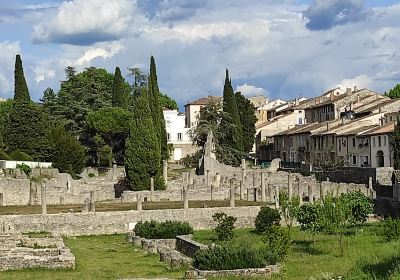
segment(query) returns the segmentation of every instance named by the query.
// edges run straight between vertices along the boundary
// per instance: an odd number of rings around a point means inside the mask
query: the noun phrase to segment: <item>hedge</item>
[[[135,234],[143,238],[150,239],[172,239],[179,235],[185,235],[193,233],[193,228],[186,222],[172,221],[168,221],[160,223],[155,221],[149,221],[151,222],[145,221],[147,222],[141,222],[137,223],[134,230]]]

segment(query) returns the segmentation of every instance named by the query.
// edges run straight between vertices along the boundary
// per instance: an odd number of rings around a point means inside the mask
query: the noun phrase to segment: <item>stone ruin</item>
[[[75,258],[68,248],[65,246],[61,237],[31,238],[27,236],[19,234],[2,234],[0,237],[0,270],[16,270],[34,268],[57,269],[62,269],[66,268],[75,269]]]

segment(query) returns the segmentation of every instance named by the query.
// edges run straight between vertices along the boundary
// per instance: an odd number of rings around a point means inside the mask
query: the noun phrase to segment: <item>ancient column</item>
[[[221,177],[219,172],[217,172],[216,175],[216,185],[218,189],[220,187]]]
[[[235,189],[233,185],[232,181],[231,179],[230,190],[230,206],[231,208],[235,207]]]
[[[112,179],[113,181],[117,180],[117,164],[113,164],[112,169]]]
[[[89,211],[89,207],[90,201],[89,203],[89,198],[86,198],[84,201],[83,205],[82,203],[81,212],[84,213],[88,213]]]
[[[137,209],[138,211],[142,211],[142,197],[139,193],[137,196]]]
[[[310,184],[308,187],[308,193],[309,201],[310,203],[314,203],[313,190],[312,184],[311,186]]]
[[[245,193],[244,192],[244,181],[242,180],[239,182],[240,186],[240,200],[244,200]]]
[[[253,170],[252,175],[252,179],[253,177],[252,184],[253,188],[257,187],[256,186],[256,184],[255,180],[256,182],[255,173]]]
[[[246,176],[246,160],[244,159],[242,159],[241,162],[242,173],[245,178]]]
[[[168,162],[167,160],[163,160],[163,176],[165,184],[166,187],[168,184]]]
[[[373,189],[373,178],[371,177],[369,177],[368,184],[368,188],[369,194],[367,194],[371,197],[372,197]]]
[[[182,189],[183,193],[184,209],[188,209],[189,208],[187,188],[183,187],[185,188]]]
[[[279,187],[277,186],[275,186],[275,208],[278,209],[279,209],[280,205],[279,207]]]
[[[189,179],[188,183],[189,185],[193,185],[195,172],[192,168],[189,172]]]
[[[211,184],[210,189],[210,200],[213,201],[214,186],[215,185]]]
[[[2,193],[0,193],[0,206],[4,206],[4,194]]]
[[[152,176],[150,179],[150,201],[153,201],[154,191],[154,179]]]
[[[265,173],[261,173],[261,198],[262,202],[266,202],[266,190],[265,186],[266,182],[265,177]]]
[[[324,197],[324,190],[322,181],[319,182],[320,192],[320,199],[321,201]]]
[[[292,201],[293,191],[291,176],[290,171],[288,174],[288,197],[289,201]]]
[[[90,211],[94,213],[95,211],[95,197],[94,192],[92,189],[90,192]]]
[[[42,210],[42,214],[47,214],[47,210],[46,193],[46,186],[47,185],[43,184],[41,186],[41,202]]]
[[[210,170],[206,170],[206,186],[208,189],[209,185],[209,176]]]
[[[252,189],[251,188],[247,188],[247,201],[253,201],[253,198],[251,196],[251,191]]]

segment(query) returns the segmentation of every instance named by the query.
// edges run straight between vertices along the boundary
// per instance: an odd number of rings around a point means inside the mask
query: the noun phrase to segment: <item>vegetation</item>
[[[10,153],[9,157],[13,160],[20,161],[33,161],[33,158],[29,155],[21,151],[17,150],[16,150],[11,153]]]
[[[184,157],[180,160],[181,164],[182,164],[187,168],[193,168],[197,167],[198,164],[201,156],[201,152],[199,151],[197,151],[197,152],[193,154],[189,154]]]
[[[393,151],[393,164],[395,169],[400,169],[400,119],[398,118],[395,128],[390,137],[390,141]],[[400,85],[398,85],[399,86],[400,88]]]
[[[233,230],[235,229],[234,223],[236,222],[237,218],[233,217],[234,216],[229,216],[222,212],[218,212],[220,213],[215,213],[212,217],[215,222],[217,222],[217,226],[214,229],[215,235],[216,233],[217,240],[222,241],[227,241],[231,240],[234,236]]]
[[[267,232],[271,227],[275,225],[279,225],[279,224],[281,220],[281,216],[279,212],[279,210],[270,208],[269,206],[263,206],[256,217],[255,224],[255,231],[260,234]]]
[[[398,84],[392,89],[390,89],[388,93],[386,92],[383,94],[386,96],[392,98],[390,99],[395,99],[400,97],[400,84]]]
[[[15,67],[14,74],[14,101],[17,102],[23,103],[27,103],[31,102],[31,101],[27,84],[25,79],[24,74],[22,63],[22,61],[20,55],[16,55]]]
[[[32,169],[27,165],[23,163],[22,164],[18,164],[16,167],[26,174],[29,177],[32,171]]]
[[[112,94],[112,106],[115,107],[120,107],[126,109],[128,108],[128,102],[129,94],[126,89],[124,82],[125,82],[121,74],[120,68],[116,67],[114,75],[113,87]]]
[[[248,99],[239,92],[235,92],[235,98],[238,110],[239,117],[241,125],[242,125],[243,149],[246,153],[250,152],[253,148],[256,133],[255,124],[257,122],[257,118],[255,115],[255,108]]]
[[[135,234],[143,238],[150,239],[172,239],[179,235],[185,235],[193,233],[193,229],[187,222],[173,221],[168,221],[160,223],[155,221],[145,222],[141,222],[137,223],[134,230]]]
[[[8,154],[1,150],[0,151],[0,159],[3,160],[11,160],[11,158]]]
[[[273,263],[275,263],[283,261],[290,249],[292,241],[290,229],[281,227],[282,226],[273,225],[267,231],[263,240],[267,245],[268,250],[269,254],[269,260]]]
[[[400,240],[400,219],[396,219],[388,218],[384,223],[384,229],[382,233],[386,241],[390,242],[396,240]]]

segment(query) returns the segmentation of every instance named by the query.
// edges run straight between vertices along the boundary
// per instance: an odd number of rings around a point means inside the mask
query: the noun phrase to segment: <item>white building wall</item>
[[[370,137],[371,157],[371,167],[376,168],[381,166],[378,166],[378,151],[382,151],[384,156],[384,167],[388,167],[392,166],[392,158],[390,145],[389,136],[387,135],[375,135]],[[381,139],[381,143],[379,146],[379,136]]]

